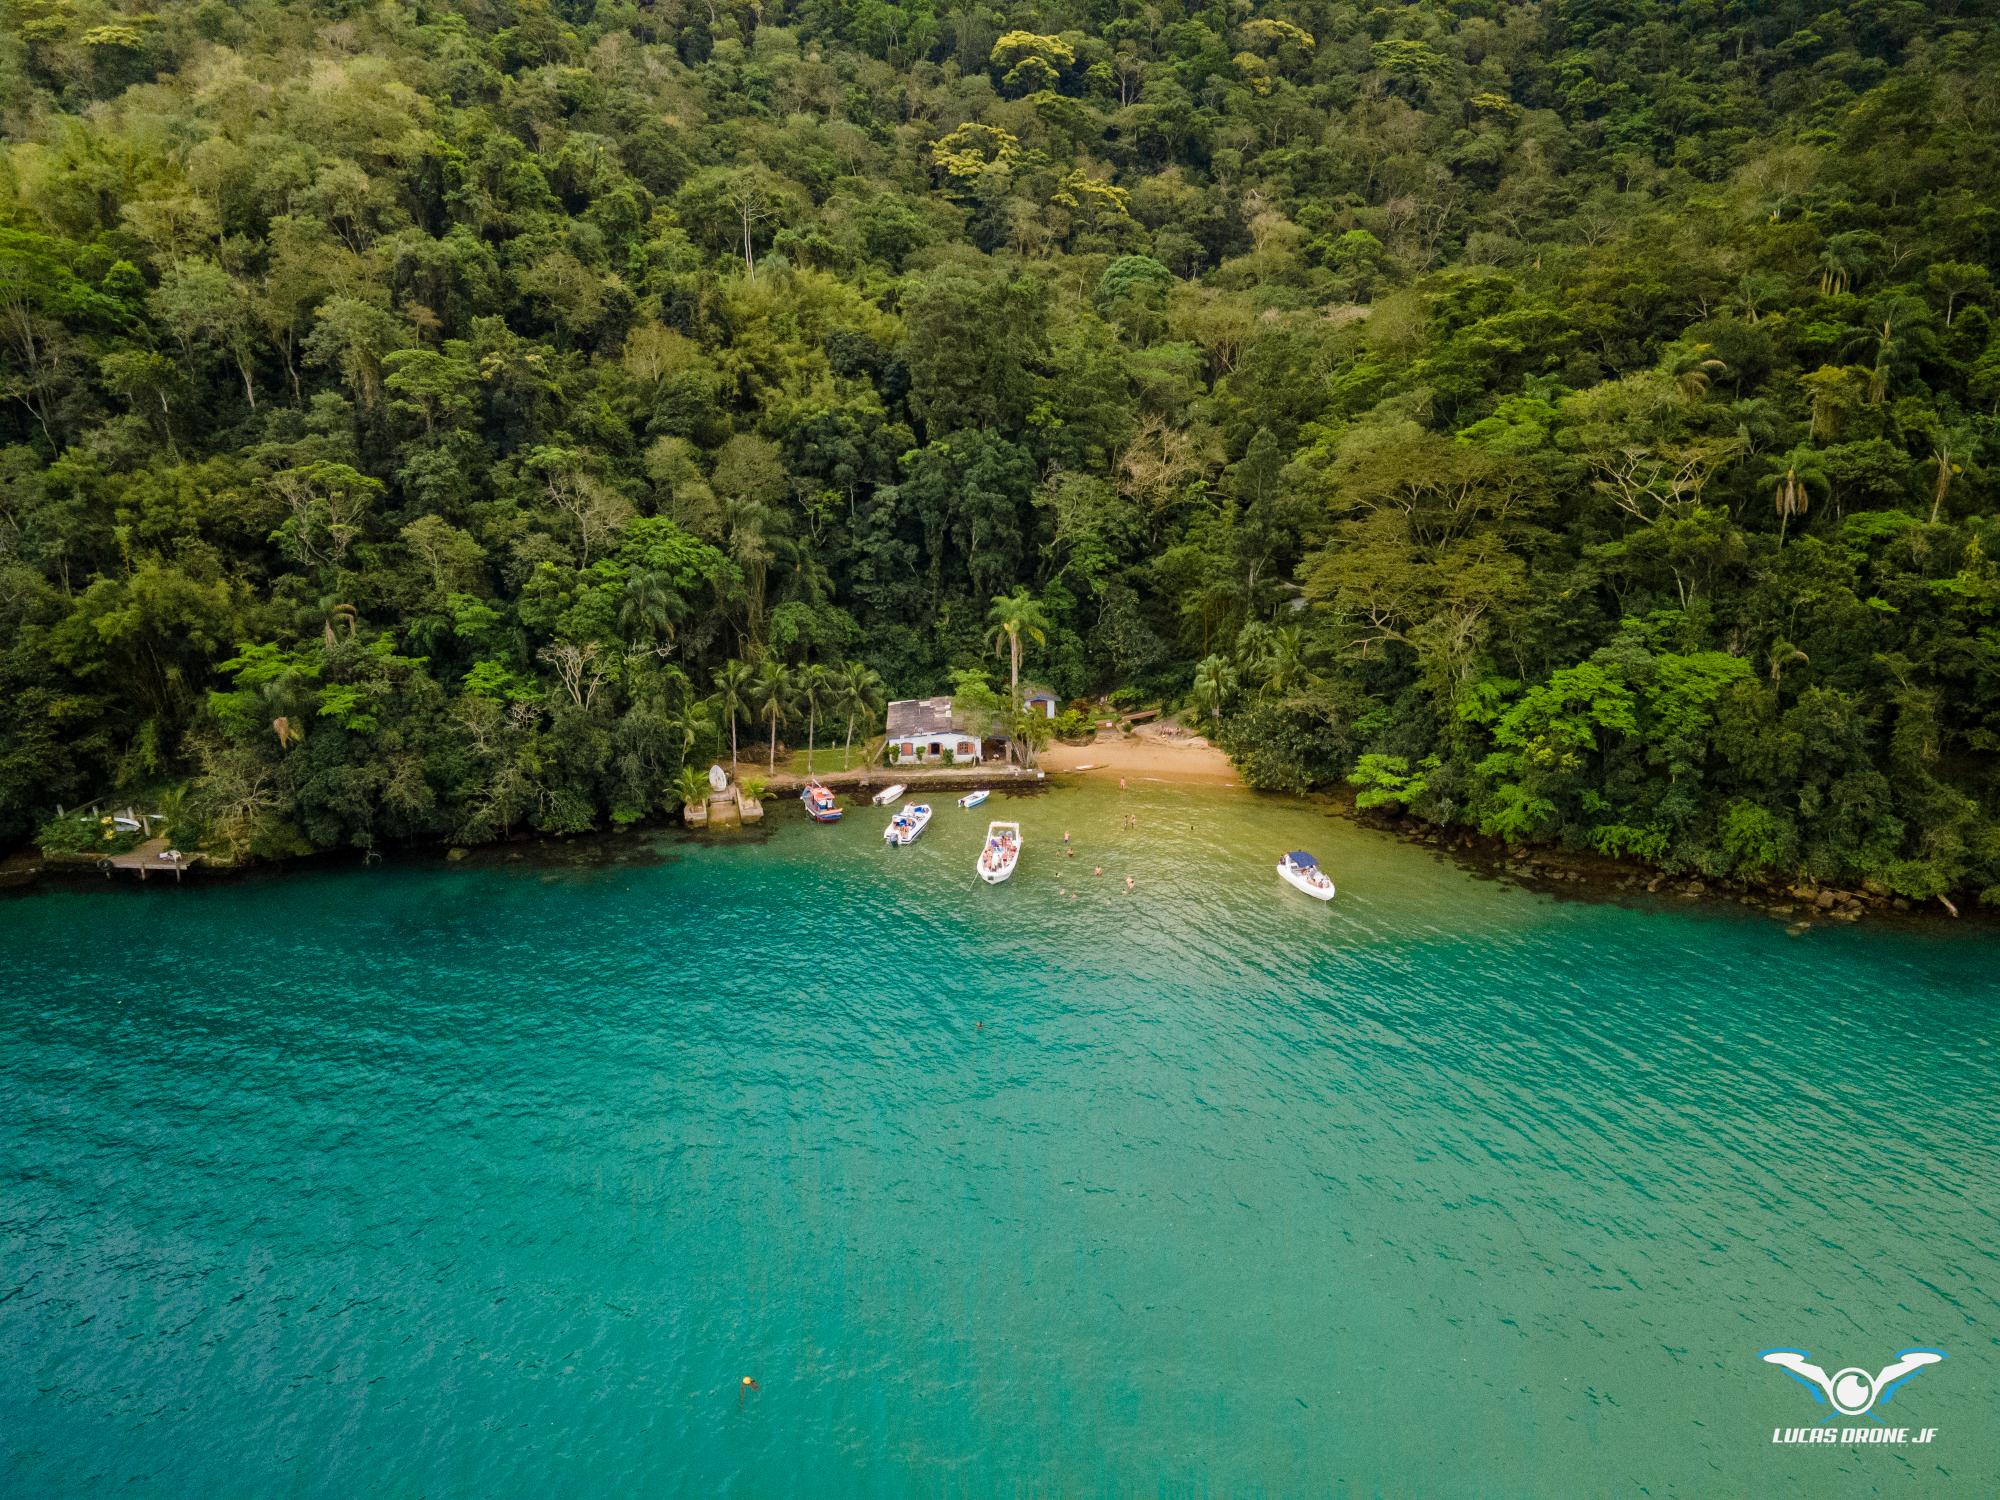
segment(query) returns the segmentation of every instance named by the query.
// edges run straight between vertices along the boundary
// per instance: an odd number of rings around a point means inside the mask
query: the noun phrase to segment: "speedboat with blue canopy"
[[[1319,866],[1315,857],[1306,851],[1294,850],[1283,855],[1276,866],[1277,872],[1287,883],[1317,900],[1326,901],[1334,898],[1335,885]]]

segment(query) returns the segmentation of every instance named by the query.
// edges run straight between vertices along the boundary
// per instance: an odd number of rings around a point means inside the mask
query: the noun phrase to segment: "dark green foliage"
[[[0,43],[0,839],[26,837],[63,801],[181,783],[180,826],[248,851],[581,829],[672,810],[735,726],[757,748],[853,717],[835,702],[758,718],[724,666],[877,672],[894,695],[936,691],[989,662],[988,608],[1025,587],[1046,623],[1023,672],[1061,692],[1185,697],[1263,787],[1298,790],[1352,778],[1368,806],[1731,877],[1872,880],[1913,897],[2000,886],[1999,223],[2000,47],[1991,5],[1585,3],[1219,9],[956,11],[887,2],[561,7],[508,0],[471,12],[313,5],[74,8],[19,0]]]

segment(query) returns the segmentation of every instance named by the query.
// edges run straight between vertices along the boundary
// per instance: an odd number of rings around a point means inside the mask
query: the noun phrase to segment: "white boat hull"
[[[875,805],[886,806],[894,802],[904,794],[907,789],[906,784],[895,784],[884,789],[873,796],[872,800]]]
[[[1278,876],[1296,889],[1316,900],[1329,901],[1334,898],[1336,891],[1333,881],[1322,876],[1321,883],[1313,882],[1308,872],[1299,870],[1281,861],[1276,867]]]
[[[969,810],[977,807],[984,803],[990,795],[990,791],[986,789],[981,789],[968,794],[958,800],[961,808]]]
[[[926,804],[908,804],[891,822],[885,830],[885,840],[893,846],[901,846],[913,843],[926,827],[932,815],[932,808]]]
[[[988,834],[975,870],[982,881],[995,886],[1009,879],[1017,866],[1022,846],[1022,840],[1018,823],[995,821],[989,825]]]

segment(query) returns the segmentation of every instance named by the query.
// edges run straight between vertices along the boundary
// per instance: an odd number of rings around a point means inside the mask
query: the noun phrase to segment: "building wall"
[[[943,749],[952,750],[955,764],[980,763],[983,759],[979,742],[968,736],[950,734],[934,736],[906,736],[891,742],[898,746],[901,763],[930,763],[934,760],[929,753],[929,746],[934,743],[940,747],[940,754],[934,759],[941,762]]]

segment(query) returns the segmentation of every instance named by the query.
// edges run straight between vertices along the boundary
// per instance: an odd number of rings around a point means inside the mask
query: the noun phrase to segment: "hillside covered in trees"
[[[592,828],[673,808],[676,777],[744,736],[838,734],[849,705],[995,675],[991,601],[1027,590],[1026,673],[1067,696],[1121,689],[1191,702],[1262,787],[1357,786],[1362,802],[1515,840],[1563,842],[1713,875],[1875,881],[1908,897],[2000,888],[2000,308],[2000,42],[1990,4],[1880,0],[1419,0],[1415,3],[935,5],[934,0],[407,3],[0,1],[0,843],[25,840],[56,805],[122,787],[168,795],[182,839],[259,852]]]

